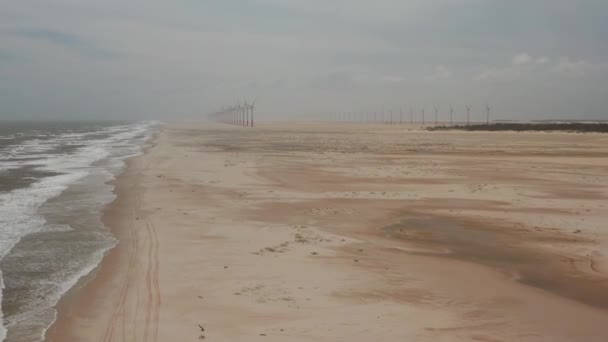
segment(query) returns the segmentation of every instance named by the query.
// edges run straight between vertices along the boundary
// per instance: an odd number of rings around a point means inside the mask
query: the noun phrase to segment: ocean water
[[[42,341],[46,331],[56,318],[55,306],[61,297],[83,277],[88,274],[99,264],[105,253],[115,245],[116,241],[109,230],[100,222],[103,207],[114,199],[113,188],[110,183],[123,169],[127,158],[139,154],[159,126],[152,122],[134,123],[46,122],[0,122],[0,341]]]

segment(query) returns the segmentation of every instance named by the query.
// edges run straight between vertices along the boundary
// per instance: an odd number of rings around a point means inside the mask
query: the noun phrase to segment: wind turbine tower
[[[414,110],[412,104],[410,107],[410,126],[413,127],[413,118]]]
[[[243,103],[245,109],[246,115],[246,126],[250,126],[250,117],[249,113],[250,105],[246,102],[248,101],[244,100]]]
[[[487,121],[487,125],[489,125],[490,117],[490,113],[491,109],[489,105],[486,105]]]
[[[425,109],[423,108],[421,109],[422,119],[422,127],[426,126],[425,125]]]
[[[453,105],[450,105],[450,127],[454,126],[453,125],[453,121],[454,107]]]
[[[256,98],[249,106],[249,107],[251,110],[251,127],[254,127],[254,113],[255,105],[257,101],[257,99]]]

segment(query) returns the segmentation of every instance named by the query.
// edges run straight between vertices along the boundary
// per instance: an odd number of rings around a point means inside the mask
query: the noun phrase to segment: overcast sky
[[[451,103],[462,113],[466,104],[473,104],[475,113],[481,120],[481,109],[487,102],[494,108],[495,118],[608,118],[608,0],[248,0],[4,0],[0,5],[0,118],[137,118],[178,119],[200,115],[241,98],[258,99],[259,111],[267,115],[293,115],[306,112],[363,111],[415,106],[430,109],[437,104],[444,112]]]

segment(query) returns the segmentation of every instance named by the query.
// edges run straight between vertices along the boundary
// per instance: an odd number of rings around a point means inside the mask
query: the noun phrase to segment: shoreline
[[[102,222],[116,240],[116,244],[112,248],[105,252],[101,261],[93,270],[83,277],[63,295],[56,306],[56,317],[54,322],[45,332],[44,341],[67,341],[72,340],[69,334],[70,326],[76,324],[71,317],[74,311],[83,312],[95,301],[91,297],[97,294],[98,289],[104,286],[104,282],[111,277],[112,270],[124,252],[124,242],[127,237],[123,223],[119,218],[121,216],[120,209],[129,200],[128,181],[137,173],[133,169],[138,160],[142,158],[155,146],[155,142],[160,132],[157,132],[145,143],[141,153],[126,160],[124,168],[120,174],[116,175],[115,179],[109,182],[116,197],[113,201],[107,204],[102,211]]]
[[[1,219],[2,243],[2,270],[6,288],[2,289],[2,309],[9,334],[5,338],[9,341],[37,341],[43,339],[46,331],[56,318],[55,306],[67,292],[95,269],[109,249],[113,248],[117,241],[101,222],[103,210],[114,198],[112,181],[123,169],[125,160],[142,152],[141,145],[151,137],[150,123],[144,122],[125,124],[109,122],[92,126],[79,121],[52,126],[48,123],[36,122],[20,131],[18,126],[8,128],[16,131],[15,136],[22,135],[22,140],[8,138],[9,145],[15,151],[15,160],[22,158],[27,161],[26,166],[12,165],[8,162],[9,177],[3,180],[14,186],[5,187],[1,201],[7,205],[2,208],[6,215]],[[42,141],[36,139],[37,134],[44,134],[48,137]],[[36,155],[37,147],[46,153]]]
[[[487,134],[407,132],[405,137],[387,128],[375,128],[373,132],[338,125],[311,131],[296,127],[285,135],[281,127],[269,126],[249,130],[227,126],[165,125],[148,151],[127,161],[126,170],[115,181],[116,200],[104,210],[104,221],[119,241],[87,281],[60,301],[56,323],[48,330],[47,341],[150,341],[211,339],[215,341],[290,341],[447,340],[604,341],[604,323],[608,318],[602,284],[608,264],[600,249],[608,243],[608,235],[599,229],[607,214],[602,213],[604,156],[608,154],[600,135],[569,136],[567,145],[557,135],[548,149],[537,145],[538,134],[527,134],[514,146],[507,135],[494,135],[496,147],[480,147],[476,139],[487,139]],[[570,144],[586,147],[573,164]],[[531,178],[538,168],[543,171],[543,179]],[[517,273],[532,280],[521,282]]]

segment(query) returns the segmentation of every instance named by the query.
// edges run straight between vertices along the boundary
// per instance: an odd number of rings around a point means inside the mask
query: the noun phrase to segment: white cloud
[[[595,63],[579,58],[575,59],[567,57],[560,57],[557,61],[553,68],[551,70],[557,73],[565,76],[588,77],[593,76],[596,78],[602,78],[606,79],[608,75],[608,63]]]
[[[523,52],[512,57],[510,65],[504,66],[497,66],[486,68],[479,73],[474,79],[478,81],[514,81],[526,76],[540,77],[542,74],[552,70],[563,72],[568,72],[580,74],[586,67],[585,61],[572,61],[562,58],[558,63],[551,66],[552,62],[550,58],[545,56],[535,57],[527,53]]]
[[[581,59],[576,60],[572,60],[566,57],[562,57],[558,62],[554,69],[559,72],[564,73],[576,75],[583,75],[590,66],[589,63]]]
[[[527,53],[522,53],[515,55],[512,59],[512,65],[515,66],[523,66],[540,65],[544,65],[549,64],[550,60],[547,56],[534,57]]]
[[[534,60],[533,59],[529,54],[525,53],[522,53],[515,56],[514,56],[512,61],[513,65],[525,65],[530,63]]]
[[[550,62],[549,58],[545,57],[540,57],[536,59],[535,63],[539,65],[544,65]]]
[[[519,79],[521,75],[520,71],[514,68],[490,68],[481,72],[474,80],[481,81],[511,81]]]
[[[384,82],[389,83],[399,83],[404,81],[405,80],[403,77],[395,75],[386,75],[388,76],[384,76],[380,79]]]
[[[425,77],[425,80],[430,81],[434,81],[443,80],[451,78],[453,74],[453,72],[443,65],[439,65],[434,68],[434,69],[433,73]]]

